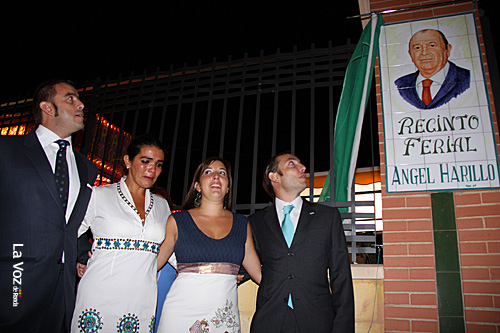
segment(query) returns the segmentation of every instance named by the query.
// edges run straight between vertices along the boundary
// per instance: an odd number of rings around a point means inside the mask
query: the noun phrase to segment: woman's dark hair
[[[205,160],[198,166],[196,170],[189,190],[186,196],[183,204],[182,209],[185,210],[191,209],[195,207],[194,201],[198,192],[195,188],[195,184],[200,182],[201,176],[205,170],[209,167],[211,163],[215,161],[219,161],[223,163],[227,171],[228,179],[228,188],[229,190],[226,194],[224,200],[224,207],[228,210],[232,210],[232,185],[231,164],[227,161],[219,157],[212,157]]]
[[[161,141],[154,137],[148,134],[143,134],[145,135],[140,135],[135,137],[130,143],[127,149],[126,153],[131,161],[138,155],[143,147],[154,147],[160,149],[166,156],[166,150],[164,146]]]

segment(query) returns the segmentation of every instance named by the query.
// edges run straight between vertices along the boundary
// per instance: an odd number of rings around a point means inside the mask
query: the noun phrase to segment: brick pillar
[[[385,331],[390,332],[460,332],[500,332],[500,190],[495,189],[437,192],[419,192],[387,193],[386,188],[384,137],[380,80],[380,72],[377,64],[375,71],[376,76],[382,189],[382,215],[384,223],[383,241],[384,249],[384,265]],[[424,19],[440,16],[474,11],[473,2],[429,8],[383,15],[386,23]],[[475,12],[496,140],[498,153],[500,149],[500,143],[497,120],[478,12]],[[395,1],[370,0],[370,10],[379,11],[436,3],[432,1],[407,2]]]

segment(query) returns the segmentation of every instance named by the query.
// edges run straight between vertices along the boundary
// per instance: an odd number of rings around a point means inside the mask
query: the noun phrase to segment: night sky
[[[56,7],[51,3],[33,5],[10,3],[8,11],[3,10],[0,18],[1,60],[0,65],[0,103],[30,98],[36,86],[44,80],[61,77],[73,80],[80,86],[93,83],[96,78],[116,80],[120,73],[126,78],[133,72],[140,74],[146,70],[149,74],[157,69],[168,71],[171,65],[176,69],[185,66],[196,66],[199,60],[204,64],[212,63],[213,59],[223,63],[231,55],[233,59],[242,59],[246,52],[250,58],[259,56],[261,50],[267,55],[276,54],[278,47],[281,52],[292,52],[295,45],[300,50],[310,49],[312,42],[318,48],[327,46],[330,40],[335,45],[344,45],[349,38],[353,44],[358,41],[362,29],[360,19],[347,19],[347,17],[360,14],[357,0],[318,2],[302,1],[297,4],[287,1],[276,1],[230,2],[225,0],[197,2],[185,0],[179,3],[151,1],[134,2],[134,6],[126,6],[123,2],[113,5],[106,1],[96,4],[87,2],[68,4],[60,4]],[[485,10],[486,16],[493,17],[493,1],[480,0],[479,7]],[[499,20],[492,19],[490,23],[494,32],[500,31]],[[500,50],[497,42],[496,56],[499,60]],[[360,151],[360,156],[372,154]]]
[[[198,60],[209,64],[215,57],[219,61],[225,61],[230,54],[235,59],[243,58],[245,52],[251,57],[257,57],[262,49],[265,55],[275,53],[278,48],[283,52],[291,52],[295,44],[301,50],[310,48],[312,42],[318,47],[325,47],[330,40],[335,45],[345,44],[348,37],[356,43],[362,30],[359,19],[347,19],[348,16],[360,14],[357,0],[312,2],[302,1],[297,4],[287,1],[261,1],[245,2],[213,1],[195,2],[185,0],[179,3],[151,1],[133,2],[134,5],[112,4],[102,0],[100,5],[87,2],[81,4],[41,5],[13,4],[8,11],[3,11],[0,20],[2,46],[0,100],[29,97],[39,82],[56,77],[63,77],[73,80],[78,84],[93,82],[98,76],[102,79],[118,77],[119,72],[125,77],[133,73],[151,72],[157,68],[168,70],[171,64],[174,68],[197,65]],[[486,16],[493,16],[492,1],[481,0],[478,7],[486,10]],[[500,30],[498,20],[492,20],[493,31]],[[497,59],[500,51],[497,44]]]
[[[93,81],[97,77],[104,79],[117,77],[119,73],[126,77],[132,72],[141,73],[145,70],[152,71],[158,68],[168,70],[171,64],[175,68],[183,67],[184,63],[194,67],[200,59],[204,63],[211,63],[214,57],[223,62],[230,55],[235,59],[243,58],[245,52],[251,57],[258,57],[261,49],[266,54],[275,54],[278,47],[283,52],[291,52],[295,44],[301,50],[310,48],[312,42],[318,47],[325,47],[330,40],[336,45],[345,44],[348,37],[356,43],[362,30],[360,20],[345,18],[359,13],[357,1],[343,1],[342,9],[333,1],[315,6],[308,2],[301,2],[296,5],[283,1],[249,2],[209,1],[199,2],[183,1],[180,5],[168,0],[162,4],[152,1],[134,2],[134,6],[113,6],[104,1],[105,6],[81,5],[64,5],[55,9],[40,5],[4,12],[1,19],[2,56],[0,101],[4,101],[7,96],[15,97],[30,94],[39,82],[55,77],[69,78],[80,84]]]

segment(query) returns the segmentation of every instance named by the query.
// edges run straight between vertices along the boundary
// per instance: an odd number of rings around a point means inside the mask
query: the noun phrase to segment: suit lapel
[[[58,195],[53,173],[50,164],[44,151],[34,131],[26,135],[24,141],[25,153],[27,157],[32,163],[34,168],[38,173],[40,177],[46,185],[51,197],[53,198],[61,213],[64,215],[64,212],[61,201]],[[82,200],[84,200],[83,193],[87,185],[88,171],[84,161],[82,155],[77,152],[74,152],[77,167],[80,180],[80,187],[78,196],[74,206],[68,223],[72,220],[81,204]]]
[[[83,159],[84,157],[75,151],[74,150],[74,154],[80,181],[80,186],[78,196],[70,216],[68,223],[72,221],[79,207],[81,206],[84,199],[83,193],[87,186],[88,172],[87,168]]]
[[[449,67],[447,75],[441,87],[438,92],[429,105],[428,108],[432,108],[437,107],[447,102],[450,98],[446,99],[451,90],[456,86],[457,73],[456,66],[451,62]]]
[[[417,92],[416,83],[419,73],[418,71],[413,73],[408,75],[408,76],[398,88],[398,90],[403,99],[409,103],[419,108],[424,109],[426,106],[421,100]]]
[[[303,204],[300,215],[298,223],[291,246],[292,248],[296,243],[300,243],[305,236],[309,227],[310,223],[315,216],[314,205],[303,199]],[[279,223],[276,211],[276,207],[274,204],[268,208],[265,215],[265,219],[266,223],[274,236],[279,239],[283,246],[288,247],[285,240],[284,236]]]
[[[267,209],[265,216],[265,221],[272,234],[285,246],[287,246],[284,236],[279,223],[276,211],[276,207],[274,204],[270,206]]]
[[[63,210],[61,201],[58,196],[53,173],[50,164],[44,151],[34,131],[26,135],[24,140],[25,154],[32,164],[34,168],[38,173],[40,177],[47,187],[49,193],[59,207],[62,214]]]
[[[297,227],[292,243],[291,247],[293,247],[295,243],[300,243],[307,233],[309,227],[311,222],[315,215],[314,207],[308,200],[303,200],[303,204],[300,215]]]
[[[418,76],[419,72],[415,72],[412,78],[412,84],[410,89],[405,90],[405,92],[409,100],[411,100],[413,105],[421,109],[425,109],[427,107],[426,106],[422,101],[420,97],[417,92],[416,83]]]

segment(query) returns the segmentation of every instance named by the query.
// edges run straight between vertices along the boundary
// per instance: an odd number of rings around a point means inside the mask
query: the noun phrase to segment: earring
[[[201,205],[201,198],[202,200],[201,192],[199,192],[197,191],[194,201],[194,207],[197,208]]]

